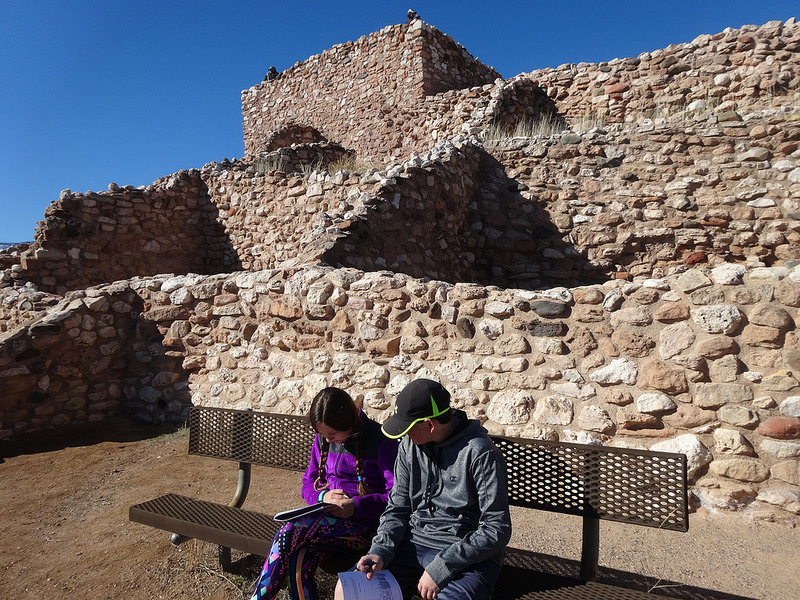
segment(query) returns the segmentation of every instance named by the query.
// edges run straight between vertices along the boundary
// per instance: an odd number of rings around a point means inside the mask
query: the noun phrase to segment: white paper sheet
[[[402,600],[402,594],[398,582],[390,572],[385,570],[375,572],[371,580],[367,580],[365,573],[358,571],[344,572],[338,574],[345,600]]]

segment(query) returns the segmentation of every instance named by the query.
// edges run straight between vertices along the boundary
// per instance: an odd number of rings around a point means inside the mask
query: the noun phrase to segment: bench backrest
[[[493,436],[493,440],[505,457],[508,473],[510,501],[512,505],[680,531],[688,531],[688,497],[686,481],[686,456],[681,454]],[[314,432],[305,417],[210,407],[192,407],[190,414],[189,453],[241,462],[301,471],[307,468]]]
[[[188,454],[192,454],[297,471],[305,471],[308,464],[314,432],[307,418],[295,416],[252,411],[205,407],[192,407],[189,420],[190,433]]]
[[[506,438],[494,436],[493,441],[505,457],[508,475],[510,502],[514,505],[582,516],[680,531],[688,531],[688,496],[686,480],[686,456],[682,454],[539,440]]]

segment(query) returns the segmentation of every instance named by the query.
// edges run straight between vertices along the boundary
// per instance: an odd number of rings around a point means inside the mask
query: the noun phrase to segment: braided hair
[[[362,476],[363,452],[363,442],[361,434],[361,420],[359,411],[349,394],[340,388],[328,387],[321,390],[313,399],[309,412],[309,418],[312,428],[316,431],[317,425],[321,423],[339,432],[350,431],[356,442],[356,473],[359,482],[358,491],[360,497],[369,493],[368,487]],[[330,444],[323,436],[319,435],[320,447],[320,456],[318,473],[314,485],[314,490],[321,491],[327,489],[328,485],[325,469]]]

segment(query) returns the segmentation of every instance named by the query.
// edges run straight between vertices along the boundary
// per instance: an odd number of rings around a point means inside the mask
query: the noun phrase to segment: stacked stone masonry
[[[711,507],[744,508],[776,518],[773,509],[798,514],[800,440],[800,347],[796,325],[800,316],[800,267],[747,268],[725,263],[715,268],[678,269],[667,277],[534,291],[428,281],[390,273],[314,267],[205,276],[193,275],[139,279],[71,294],[55,312],[4,340],[0,377],[14,386],[5,399],[3,422],[4,434],[102,418],[124,406],[144,420],[182,420],[190,403],[304,414],[313,395],[328,384],[348,390],[374,418],[386,419],[392,398],[412,378],[426,376],[440,380],[453,392],[454,404],[483,421],[491,431],[508,435],[685,451],[697,501]]]
[[[695,504],[745,510],[754,517],[796,523],[800,508],[800,290],[800,103],[798,89],[800,27],[793,21],[734,29],[629,59],[545,69],[504,80],[448,37],[422,22],[391,27],[330,49],[243,93],[246,157],[173,174],[141,189],[111,185],[106,192],[65,193],[47,209],[33,243],[0,253],[0,439],[102,419],[122,410],[148,421],[182,422],[192,403],[304,414],[315,391],[328,384],[347,389],[375,417],[383,420],[395,394],[413,377],[433,376],[454,392],[454,401],[496,433],[681,451],[688,454]],[[511,130],[545,116],[566,130],[514,137]]]
[[[748,25],[711,35],[705,33],[688,43],[670,45],[665,49],[642,53],[638,56],[596,64],[588,63],[569,64],[539,70],[518,76],[528,78],[547,90],[547,94],[557,102],[562,113],[574,118],[588,116],[602,116],[611,123],[634,120],[643,113],[655,118],[683,111],[702,111],[712,108],[718,112],[762,105],[766,95],[774,99],[790,97],[800,88],[800,70],[797,65],[800,48],[800,29],[793,18],[787,22],[772,21],[762,26]]]
[[[166,177],[143,189],[111,184],[107,192],[79,194],[64,189],[58,201],[51,203],[37,229],[36,243],[21,253],[21,270],[10,277],[23,277],[45,290],[63,295],[66,291],[154,272],[155,265],[162,271],[182,270],[209,273],[231,270],[238,266],[218,218],[218,209],[210,202],[207,187],[195,168]]]
[[[467,51],[448,36],[418,20],[409,25],[391,26],[356,41],[338,45],[293,66],[275,80],[267,81],[242,92],[244,124],[245,155],[252,158],[274,149],[273,135],[290,124],[312,129],[325,139],[359,151],[363,156],[376,157],[395,149],[413,147],[406,138],[418,139],[421,135],[419,118],[426,105],[426,98],[450,90],[459,90],[492,83],[500,76],[493,70],[471,57]]]
[[[366,157],[390,156],[397,160],[420,148],[461,133],[479,133],[495,123],[515,122],[554,112],[578,126],[591,122],[617,123],[661,119],[677,114],[718,114],[764,107],[765,102],[781,105],[800,91],[800,29],[794,19],[728,30],[634,57],[601,63],[567,64],[519,75],[508,80],[497,79],[497,74],[471,57],[451,39],[425,24],[389,27],[358,41],[337,46],[289,69],[280,79],[260,84],[242,93],[246,157],[252,158],[264,152],[268,138],[288,123],[306,126]],[[421,64],[433,74],[425,79],[432,80],[443,73],[465,75],[448,79],[435,87],[425,87],[414,67]],[[429,56],[421,51],[422,41],[436,49]],[[369,60],[367,56],[393,61],[387,64]]]

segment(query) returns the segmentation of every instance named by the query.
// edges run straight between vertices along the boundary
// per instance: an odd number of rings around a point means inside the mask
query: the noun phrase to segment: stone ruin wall
[[[589,116],[600,117],[606,122],[635,121],[644,117],[655,119],[684,111],[702,111],[751,110],[755,107],[763,107],[766,99],[780,105],[788,98],[796,100],[800,84],[800,66],[797,61],[800,50],[800,27],[794,18],[785,21],[772,21],[762,26],[748,25],[715,34],[705,34],[688,43],[670,45],[664,49],[643,53],[638,56],[599,63],[566,64],[553,68],[545,68],[517,76],[529,79],[547,91],[547,95],[555,101],[561,113],[571,119]]]
[[[453,80],[437,89],[426,88],[421,97],[412,76],[397,82],[394,70],[384,73],[376,62],[349,71],[360,53],[359,42],[387,48],[403,45],[404,26],[389,27],[357,42],[337,46],[289,69],[284,78],[264,83],[242,92],[246,156],[253,157],[272,149],[268,144],[286,123],[304,124],[366,157],[390,156],[399,161],[415,150],[461,133],[480,134],[493,124],[510,125],[554,113],[579,128],[589,128],[594,124],[655,121],[677,114],[723,114],[736,110],[751,112],[767,106],[796,105],[800,83],[800,26],[792,19],[725,31],[630,58],[617,58],[607,62],[567,64],[520,74],[508,80],[497,79],[492,70],[474,75],[479,79],[470,85],[468,77]],[[324,88],[355,89],[346,105],[338,106],[341,96],[311,97],[307,90]],[[425,66],[430,73],[441,73],[458,60],[448,57],[448,52],[438,51]],[[367,99],[372,103],[377,98],[375,89],[405,89],[381,108],[360,105]],[[454,44],[450,38],[419,22],[417,34],[428,33],[427,42],[436,45]],[[378,83],[394,77],[390,86],[359,85],[368,67]],[[459,48],[456,44],[450,54],[458,56]],[[472,63],[470,56],[462,54],[461,59]],[[318,141],[298,137],[297,142]],[[306,85],[307,80],[323,85]]]
[[[442,141],[429,152],[412,151],[399,163],[361,173],[260,171],[255,161],[225,161],[178,175],[170,202],[179,207],[197,201],[216,259],[200,249],[173,263],[175,271],[249,269],[252,273],[152,277],[159,262],[126,256],[125,269],[91,277],[136,278],[59,295],[23,285],[26,281],[62,285],[92,263],[82,251],[91,241],[66,235],[65,205],[85,222],[98,221],[98,248],[110,248],[108,241],[151,221],[176,223],[161,212],[117,212],[116,201],[153,194],[124,188],[88,195],[67,194],[50,208],[33,244],[18,263],[4,259],[0,345],[0,385],[6,390],[0,422],[2,437],[101,419],[122,409],[146,419],[180,421],[191,402],[302,413],[322,382],[345,387],[379,419],[396,390],[411,376],[434,375],[455,391],[458,403],[496,432],[644,447],[657,444],[689,454],[696,498],[707,506],[746,507],[754,514],[783,521],[800,512],[800,420],[797,385],[799,134],[796,109],[697,111],[673,117],[632,119],[592,131],[480,142],[487,124],[502,117],[509,123],[552,109],[550,89],[525,78],[425,97],[429,126]],[[466,235],[448,272],[437,262],[449,248],[382,256],[362,251],[356,236],[379,232],[372,241],[390,249],[407,243],[408,207],[427,212],[428,203],[442,202],[447,222]],[[319,163],[320,144],[280,149],[292,169]],[[478,263],[539,235],[536,257]],[[421,277],[313,267],[315,258],[356,266],[421,272]],[[790,39],[796,24],[747,31],[754,37],[777,34]],[[600,272],[605,283],[580,287],[580,276]],[[482,285],[453,283],[470,267]]]
[[[167,202],[153,202],[140,190],[123,190],[90,195],[67,194],[49,208],[34,245],[22,253],[21,266],[3,278],[36,282],[42,292],[63,293],[82,273],[85,285],[169,270],[176,273],[266,269],[320,260],[365,269],[384,268],[451,281],[474,281],[521,289],[566,284],[622,274],[645,275],[685,263],[709,260],[772,263],[799,259],[800,168],[795,157],[800,139],[800,110],[751,112],[741,120],[708,123],[704,117],[689,122],[616,126],[586,134],[570,134],[481,142],[464,136],[456,145],[445,143],[383,171],[295,174],[278,171],[262,172],[248,162],[213,163],[194,173],[180,175],[203,194],[179,192]],[[318,164],[320,152],[313,145],[290,148],[294,163]],[[117,248],[142,248],[141,252],[120,252],[116,261],[103,260]],[[176,231],[174,224],[181,214],[187,215],[187,226]],[[367,253],[352,252],[355,246],[371,248]],[[166,215],[157,207],[172,206]],[[12,317],[4,302],[4,318]],[[78,223],[71,238],[70,223]]]
[[[475,138],[456,138],[456,145],[446,143],[383,171],[364,174],[314,172],[307,176],[260,175],[245,163],[229,170],[214,193],[224,205],[235,204],[235,212],[225,217],[226,229],[236,241],[239,256],[246,270],[292,266],[320,260],[368,270],[381,268],[450,281],[470,281],[528,289],[561,283],[575,286],[585,280],[658,274],[684,264],[731,262],[772,265],[800,259],[800,171],[796,158],[800,134],[800,110],[757,111],[737,120],[710,123],[702,116],[697,121],[613,127],[588,133],[506,139],[482,144]]]
[[[665,271],[678,265],[709,261],[774,265],[800,259],[800,171],[797,152],[800,141],[800,108],[759,111],[734,120],[708,123],[704,117],[695,121],[608,128],[587,134],[503,140],[486,147],[506,169],[507,176],[521,185],[517,195],[545,207],[549,221],[573,250],[579,250],[588,263],[583,270],[612,276],[645,275]]]
[[[736,261],[753,255],[767,261],[793,259],[795,230],[780,220],[798,214],[789,188],[774,179],[800,179],[792,158],[798,143],[797,111],[716,112],[710,110],[608,126],[591,134],[485,143],[491,157],[483,164],[499,161],[506,173],[488,174],[471,221],[463,254],[476,253],[472,280],[522,288],[585,279],[586,272],[632,271],[639,274],[686,259],[694,247]],[[292,155],[279,173],[260,174],[245,161],[206,165],[199,175],[182,173],[156,182],[150,191],[124,189],[85,196],[73,193],[53,204],[40,227],[35,245],[24,254],[24,280],[34,281],[43,290],[62,293],[69,288],[155,272],[210,272],[249,268],[272,268],[292,255],[303,257],[307,238],[327,222],[307,212],[302,218],[311,229],[272,232],[283,209],[280,198],[287,192],[309,212],[317,204],[297,178],[280,179],[285,172],[325,160],[312,144],[295,149],[283,148],[277,152]],[[540,88],[524,75],[512,81],[424,97],[426,117],[420,124],[432,141],[461,132],[484,135],[489,122],[516,122],[570,104],[549,99],[553,87]],[[730,91],[722,95],[730,105],[749,97],[755,88],[741,86],[741,79],[766,46],[782,46],[778,56],[795,60],[781,65],[779,73],[795,74],[798,25],[791,21],[708,36],[648,56],[670,52],[697,66],[731,63],[727,76]],[[535,251],[549,254],[523,265],[518,255],[492,261],[479,251],[488,245],[496,253],[505,238],[529,239],[533,230],[542,237]],[[392,182],[393,175],[419,163],[416,150],[402,161],[361,178],[362,194],[390,198],[389,190],[376,194],[371,178]],[[358,43],[388,46],[405,31],[399,25],[364,38]],[[419,177],[413,190],[406,181],[400,186],[412,197],[430,198],[432,190]],[[322,207],[355,205],[352,175],[348,177],[348,199],[336,203],[323,200]],[[172,230],[185,204],[189,234]],[[580,82],[569,92],[579,99],[594,89],[576,75]],[[275,242],[286,249],[278,256],[252,254]],[[352,43],[328,52],[344,61],[354,52]],[[692,74],[679,68],[672,74],[657,74],[677,82]],[[121,252],[115,262],[99,258],[131,247],[142,247],[143,252]],[[631,79],[631,90],[641,90],[653,75]],[[350,209],[335,210],[334,223],[348,220]],[[757,207],[725,208],[741,200],[756,201]],[[291,74],[262,86],[301,80]],[[744,36],[757,42],[749,48],[733,42]],[[325,197],[330,193],[331,178],[324,177]],[[511,264],[517,273],[503,273],[502,264]],[[247,203],[256,202],[261,214],[253,214]],[[168,217],[161,208],[176,203]],[[389,249],[403,241],[390,238]],[[73,280],[74,274],[85,274],[82,282]],[[546,224],[535,211],[548,214]],[[448,37],[430,34],[437,42]],[[774,185],[783,188],[772,198]],[[573,107],[562,112],[584,113]],[[731,51],[720,60],[717,52]],[[271,219],[263,211],[275,209]],[[200,216],[190,207],[201,206]],[[420,26],[417,36],[429,30]],[[612,72],[598,69],[598,76]]]
[[[38,224],[35,243],[20,254],[20,269],[14,270],[8,278],[33,282],[42,290],[63,295],[69,290],[146,274],[152,274],[157,265],[160,271],[212,273],[232,270],[238,266],[219,223],[217,209],[210,200],[207,188],[197,169],[168,176],[143,189],[110,185],[107,192],[79,194],[66,190],[46,209],[43,220]]]
[[[474,147],[462,152],[451,145],[431,159],[410,161],[385,173],[372,169],[364,175],[340,170],[334,174],[318,171],[286,177],[284,173],[255,173],[248,164],[240,167],[251,176],[240,176],[240,172],[231,172],[220,181],[215,195],[225,198],[221,206],[232,205],[225,220],[225,227],[234,239],[245,240],[236,245],[244,268],[258,270],[313,264],[320,261],[372,270],[390,268],[419,276],[472,278],[472,261],[462,253],[465,215],[471,198],[475,195],[475,179],[479,157]]]
[[[111,415],[124,411],[125,399],[123,392],[125,378],[133,376],[132,364],[133,348],[131,341],[144,306],[142,300],[127,284],[117,285],[111,284],[101,291],[93,290],[72,292],[35,321],[2,335],[0,347],[0,385],[3,391],[0,401],[0,440],[28,432],[98,422]],[[170,371],[176,370],[179,365],[171,365]],[[189,400],[184,398],[182,406]]]
[[[793,522],[800,492],[800,342],[796,328],[800,313],[800,268],[728,265],[677,270],[667,276],[536,291],[422,280],[394,273],[311,267],[230,274],[144,277],[70,294],[54,312],[7,338],[0,354],[0,377],[18,387],[5,396],[0,428],[4,437],[60,425],[100,420],[122,408],[142,420],[182,422],[190,403],[304,414],[314,393],[328,384],[346,388],[375,419],[384,420],[393,397],[412,377],[438,378],[453,393],[454,403],[498,434],[682,451],[688,456],[695,503],[709,507],[746,508],[753,517]]]
[[[254,158],[277,148],[274,139],[286,125],[311,127],[327,140],[355,150],[363,157],[380,158],[401,148],[403,154],[432,144],[419,144],[419,140],[431,140],[430,136],[420,129],[420,112],[426,97],[450,90],[457,90],[493,83],[499,76],[495,71],[472,58],[467,51],[448,36],[420,21],[407,25],[390,26],[356,41],[337,45],[286,70],[278,80],[266,81],[241,93],[246,158]]]

